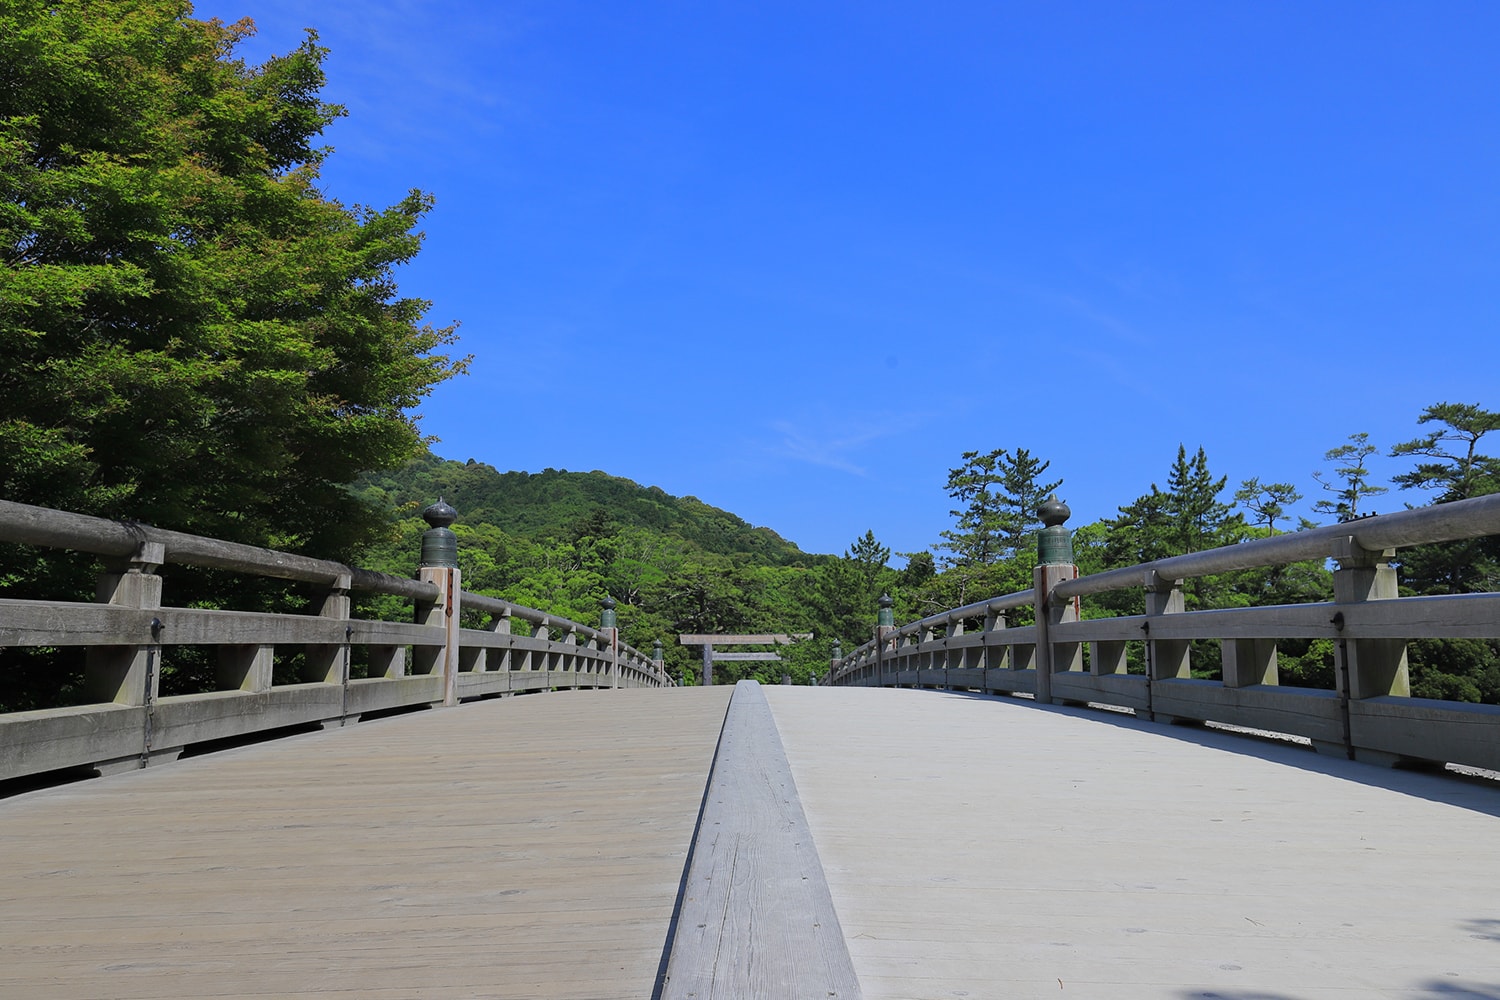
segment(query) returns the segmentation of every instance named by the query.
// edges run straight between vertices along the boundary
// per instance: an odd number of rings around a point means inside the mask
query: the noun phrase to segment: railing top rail
[[[1380,550],[1500,534],[1500,493],[1299,531],[1120,568],[1059,583],[1052,593],[1063,598],[1140,586],[1154,573],[1159,579],[1174,580],[1336,556],[1340,545],[1350,539],[1363,549]]]
[[[1057,583],[1051,593],[1061,599],[1149,585],[1153,578],[1169,581],[1338,556],[1347,544],[1376,551],[1500,534],[1500,493],[1484,496],[1358,519],[1114,569]],[[903,637],[933,626],[1033,603],[1032,590],[987,599],[938,613],[888,631],[885,638]],[[872,650],[874,640],[861,645],[840,661],[846,664]]]
[[[147,524],[119,521],[0,500],[0,542],[69,549],[122,560],[137,554],[145,543],[161,544],[165,562],[313,583],[398,596],[418,601],[437,601],[441,595],[434,584],[302,555],[153,527]],[[492,613],[504,613],[537,624],[571,629],[593,641],[604,636],[604,632],[562,617],[500,599],[466,592],[462,594],[463,606]],[[644,654],[622,643],[622,652],[644,658]]]
[[[166,562],[335,586],[346,580],[352,589],[430,601],[438,598],[438,589],[431,584],[327,560],[153,527],[145,524],[118,521],[0,500],[0,541],[46,547],[64,548],[122,559],[136,554],[144,543],[162,544]]]
[[[1031,605],[1034,600],[1034,591],[1026,590],[989,598],[935,614],[892,628],[885,633],[885,639],[903,638],[927,628],[942,626],[966,619],[989,616],[1007,610]],[[842,659],[850,660],[873,648],[876,643],[872,640],[856,648]]]
[[[1034,599],[1034,591],[1026,590],[998,596],[975,602],[956,608],[936,613],[897,627],[886,633],[887,638],[908,636],[929,628],[943,626],[970,618],[985,617],[1007,610],[1030,605]]]
[[[557,615],[548,613],[499,598],[463,591],[461,595],[461,606],[467,610],[476,610],[495,615],[505,615],[527,621],[533,624],[570,629],[587,639],[596,641],[610,638],[605,629],[597,629]],[[644,653],[625,643],[620,642],[621,653],[632,654],[648,660]]]

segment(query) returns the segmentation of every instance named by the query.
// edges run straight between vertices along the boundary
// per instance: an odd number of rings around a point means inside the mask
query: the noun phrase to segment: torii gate
[[[779,654],[773,651],[731,652],[717,652],[714,646],[763,645],[788,645],[796,641],[812,638],[812,633],[792,634],[729,634],[721,635],[699,634],[679,634],[680,645],[701,645],[703,659],[702,684],[710,687],[713,683],[713,665],[715,661],[767,661],[782,662]]]

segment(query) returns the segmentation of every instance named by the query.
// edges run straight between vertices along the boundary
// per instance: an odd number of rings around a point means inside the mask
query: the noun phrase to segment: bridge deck
[[[534,695],[362,724],[24,795],[0,804],[0,997],[633,997],[650,996],[730,688],[582,692]]]
[[[1131,716],[932,691],[771,688],[767,691],[866,999],[927,997],[1216,998],[1223,1000],[1347,1000],[1371,998],[1500,1000],[1500,792],[1489,782],[1385,770],[1228,734],[1137,722]]]
[[[1296,1000],[1500,998],[1500,792],[1491,785],[1374,768],[1211,732],[1147,725],[1126,717],[939,692],[769,687],[766,691],[865,997],[1014,997]],[[730,688],[543,694],[385,720],[19,796],[0,805],[0,997],[649,997]]]

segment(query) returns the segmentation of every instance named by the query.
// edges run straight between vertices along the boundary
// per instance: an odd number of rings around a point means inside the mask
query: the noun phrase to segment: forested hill
[[[639,528],[657,535],[672,535],[710,554],[750,557],[753,562],[769,565],[803,565],[818,560],[768,528],[752,526],[741,518],[690,496],[675,497],[658,488],[598,471],[577,472],[549,469],[536,473],[514,471],[502,473],[490,465],[470,459],[467,463],[442,459],[430,452],[395,472],[367,475],[357,483],[356,493],[377,506],[409,516],[441,496],[459,511],[463,524],[489,524],[512,536],[534,540],[568,541],[611,534],[623,528]]]

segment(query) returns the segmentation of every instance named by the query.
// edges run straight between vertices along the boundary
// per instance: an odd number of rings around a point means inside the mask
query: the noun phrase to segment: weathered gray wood
[[[1500,594],[1476,594],[1415,597],[1348,605],[1325,602],[1301,605],[1193,611],[1150,619],[1152,636],[1187,639],[1324,638],[1489,638],[1500,632]],[[1056,635],[1072,641],[1141,640],[1144,616],[1088,620],[1057,627]],[[1342,631],[1333,616],[1342,614]]]
[[[1155,681],[1152,688],[1153,708],[1158,718],[1201,720],[1305,737],[1317,742],[1332,744],[1342,742],[1342,727],[1338,696],[1331,691],[1274,686],[1224,687],[1212,681],[1192,680]]]
[[[190,644],[203,645],[344,643],[346,624],[354,630],[350,641],[359,644],[441,644],[441,637],[424,628],[408,624],[357,620],[343,621],[315,616],[179,608],[135,609],[99,604],[59,602],[37,602],[0,599],[0,646],[48,646],[117,645],[152,642],[151,625],[154,618],[162,622],[159,639],[162,645]]]
[[[1032,589],[990,598],[929,616],[896,629],[893,633],[902,636],[970,619],[985,619],[1011,609],[1028,606],[1033,602],[1034,596]]]
[[[743,680],[736,685],[717,750],[693,851],[662,995],[667,1000],[730,998],[856,998],[862,994],[770,709],[758,684]]]
[[[1054,674],[1052,678],[1052,693],[1055,700],[1082,703],[1094,702],[1144,711],[1147,707],[1148,701],[1145,676],[1121,674],[1096,675],[1073,671]]]
[[[349,578],[354,588],[417,598],[429,591],[415,581],[310,557],[157,528],[140,523],[116,521],[0,500],[0,541],[48,547],[68,548],[117,558],[127,558],[144,543],[162,544],[168,562],[234,571],[273,578],[328,583]]]
[[[1500,534],[1500,493],[1276,536],[1159,560],[1153,563],[1116,569],[1059,584],[1054,592],[1063,598],[1139,586],[1147,573],[1154,572],[1163,578],[1180,580],[1209,575],[1334,556],[1338,545],[1350,539],[1363,549],[1380,550],[1465,538]]]
[[[1386,696],[1351,701],[1349,706],[1352,743],[1359,758],[1361,750],[1388,754],[1399,759],[1460,763],[1500,771],[1500,706],[1460,703],[1418,698]]]
[[[150,1000],[247,997],[602,1000],[650,997],[729,691],[585,693],[503,700],[421,713],[185,760],[181,764],[17,796],[0,803],[0,996],[11,998]]]
[[[155,708],[153,743],[155,747],[178,747],[290,726],[298,726],[339,719],[343,716],[342,690],[338,684],[299,684],[278,687],[262,692],[223,691],[181,696],[159,700]]]
[[[1500,992],[1494,924],[1500,866],[1482,863],[1500,836],[1500,792],[1487,783],[1409,772],[1380,772],[1296,747],[1204,729],[1170,730],[1114,714],[926,692],[849,690],[766,688],[866,998],[969,998],[973,1000],[1184,1000],[1217,996],[1223,1000],[1493,1000]]]
[[[715,661],[759,661],[782,662],[779,654],[772,652],[724,652],[714,651],[713,656]]]

